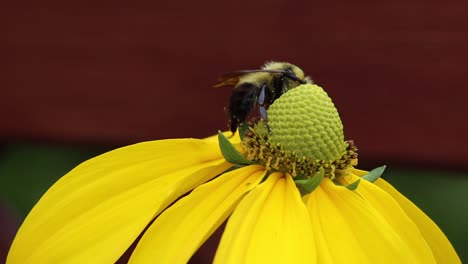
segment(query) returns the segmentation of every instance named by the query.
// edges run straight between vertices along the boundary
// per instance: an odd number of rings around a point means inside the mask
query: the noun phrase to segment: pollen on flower
[[[255,128],[259,126],[265,126],[261,122],[248,129],[245,134],[242,142],[248,159],[257,162],[265,167],[268,171],[278,171],[288,173],[295,177],[299,175],[307,177],[314,175],[323,167],[326,177],[333,179],[338,176],[344,175],[346,170],[357,164],[357,149],[353,141],[346,141],[346,152],[338,159],[331,162],[324,160],[312,159],[305,156],[298,156],[295,151],[289,152],[284,149],[280,143],[273,144],[270,141],[267,134],[259,135]]]

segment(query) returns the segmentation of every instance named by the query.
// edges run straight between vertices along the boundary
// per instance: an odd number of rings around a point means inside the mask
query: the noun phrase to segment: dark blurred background
[[[342,117],[347,139],[354,139],[359,149],[361,169],[370,169],[385,164],[389,167],[384,177],[411,199],[439,224],[451,241],[464,261],[468,261],[468,232],[465,224],[468,220],[468,125],[466,121],[468,92],[466,81],[468,62],[468,3],[463,1],[430,1],[402,0],[380,2],[354,1],[348,3],[274,0],[258,2],[243,1],[221,2],[161,2],[85,1],[75,5],[69,2],[3,3],[0,13],[0,263],[4,258],[12,239],[21,222],[33,205],[54,181],[80,162],[112,148],[147,140],[178,137],[205,137],[227,127],[227,116],[224,110],[230,89],[211,89],[221,74],[235,70],[259,68],[267,60],[288,61],[298,65],[326,90],[333,99]]]

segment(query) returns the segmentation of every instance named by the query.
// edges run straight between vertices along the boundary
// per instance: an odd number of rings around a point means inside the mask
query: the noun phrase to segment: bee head
[[[311,79],[307,76],[306,77],[302,69],[297,66],[290,63],[284,62],[267,62],[262,68],[263,70],[270,71],[283,71],[282,75],[287,78],[300,84],[302,84],[311,83]]]

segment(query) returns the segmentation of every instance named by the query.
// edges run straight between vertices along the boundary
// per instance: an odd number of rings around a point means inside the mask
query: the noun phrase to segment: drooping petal
[[[426,242],[418,236],[418,230],[409,220],[404,213],[398,211],[398,206],[386,197],[385,203],[389,201],[390,213],[384,213],[380,212],[381,207],[374,207],[375,201],[371,202],[367,200],[365,195],[355,191],[351,191],[341,186],[336,186],[330,179],[324,179],[319,187],[309,195],[307,203],[310,212],[312,225],[317,242],[317,252],[319,259],[319,263],[436,263]],[[399,212],[403,220],[394,219]],[[411,232],[403,236],[402,232]],[[404,223],[410,226],[399,226]],[[406,239],[416,239],[410,242]],[[373,195],[370,199],[376,198]],[[356,190],[360,190],[361,186]]]
[[[447,238],[437,225],[423,212],[409,200],[396,190],[396,189],[383,179],[378,179],[374,184],[379,187],[387,193],[392,196],[395,200],[418,227],[422,235],[430,247],[438,263],[462,263],[453,247]]]
[[[247,194],[237,207],[229,220],[223,235],[215,257],[214,263],[315,263],[315,247],[308,212],[290,175],[286,175],[279,173],[272,173],[266,181]]]
[[[55,185],[51,187],[29,214],[19,231],[9,252],[8,263],[88,263],[92,262],[105,263],[116,261],[153,217],[179,196],[206,181],[214,177],[232,165],[223,161],[217,144],[193,139],[182,139],[180,140],[166,140],[142,143],[115,150],[97,157],[81,164],[59,180]]]
[[[362,181],[357,191],[360,194],[365,198],[367,202],[381,214],[386,220],[389,225],[393,227],[393,229],[405,242],[413,253],[418,256],[419,259],[424,259],[425,256],[433,255],[432,251],[417,226],[407,215],[397,202],[387,193],[372,183],[367,181]],[[350,181],[355,181],[360,177],[355,176]]]
[[[235,206],[244,195],[258,184],[265,174],[264,168],[257,165],[252,165],[228,172],[209,182],[204,184],[192,191],[192,193],[180,200],[170,207],[160,215],[146,232],[138,244],[130,260],[130,263],[186,263],[194,253],[204,242],[226,219],[232,212]]]

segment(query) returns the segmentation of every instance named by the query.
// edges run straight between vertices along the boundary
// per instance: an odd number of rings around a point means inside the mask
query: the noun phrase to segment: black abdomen
[[[235,133],[239,125],[245,121],[257,103],[258,92],[259,88],[255,85],[251,83],[244,83],[233,90],[233,92],[230,98],[229,107],[230,119],[230,126],[231,132]]]

